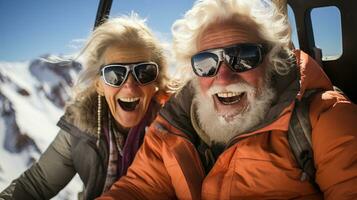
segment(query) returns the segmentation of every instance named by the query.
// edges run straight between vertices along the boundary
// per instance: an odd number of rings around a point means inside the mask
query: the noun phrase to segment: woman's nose
[[[132,73],[129,73],[128,77],[124,84],[123,83],[123,87],[128,87],[137,86],[138,84]]]

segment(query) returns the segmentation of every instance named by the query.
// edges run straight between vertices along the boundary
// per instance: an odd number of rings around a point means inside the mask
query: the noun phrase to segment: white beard
[[[195,94],[194,101],[196,105],[198,120],[200,128],[206,133],[212,142],[227,144],[227,142],[235,136],[248,130],[259,124],[264,118],[272,102],[276,95],[275,91],[270,86],[269,81],[265,81],[259,91],[257,88],[253,87],[246,83],[242,83],[232,84],[224,87],[220,86],[213,86],[208,90],[206,95],[202,93],[196,78],[194,82]],[[229,113],[225,116],[219,115],[215,109],[214,102],[212,96],[216,93],[222,91],[246,92],[247,96],[248,105],[242,112],[236,113],[233,112]],[[229,115],[229,118],[226,117]]]

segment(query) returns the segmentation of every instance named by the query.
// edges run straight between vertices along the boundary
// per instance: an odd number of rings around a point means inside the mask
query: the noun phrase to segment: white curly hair
[[[172,26],[173,40],[173,52],[180,67],[179,71],[181,80],[186,81],[194,76],[191,69],[190,59],[197,51],[197,41],[200,35],[210,24],[221,21],[232,20],[242,23],[242,19],[250,19],[258,26],[257,31],[260,38],[264,40],[269,47],[269,52],[267,56],[268,60],[275,71],[280,74],[286,74],[289,70],[291,65],[289,63],[293,55],[291,48],[291,28],[286,14],[282,13],[276,5],[274,1],[268,0],[197,0],[192,9],[187,12],[182,19],[177,20]]]

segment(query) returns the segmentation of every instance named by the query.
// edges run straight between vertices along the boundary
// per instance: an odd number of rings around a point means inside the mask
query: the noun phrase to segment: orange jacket
[[[315,95],[310,105],[310,119],[312,127],[312,139],[316,172],[316,180],[323,194],[319,193],[308,181],[300,181],[301,171],[294,159],[287,140],[287,130],[292,110],[294,106],[294,100],[287,104],[274,121],[255,131],[237,136],[231,145],[221,153],[211,170],[206,175],[198,153],[189,135],[179,128],[174,126],[160,114],[147,131],[144,142],[126,176],[123,177],[112,186],[111,190],[98,199],[207,199],[339,199],[357,199],[357,106],[348,101],[344,96],[332,90],[332,84],[314,60],[301,51],[296,51],[297,61],[300,65],[301,83],[299,92],[294,98],[300,98],[306,89],[321,88],[327,91]]]

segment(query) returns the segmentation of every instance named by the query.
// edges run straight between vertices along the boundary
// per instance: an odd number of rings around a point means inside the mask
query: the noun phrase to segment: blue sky
[[[76,52],[82,43],[88,36],[93,28],[97,8],[98,4],[98,0],[63,0],[59,1],[49,0],[37,0],[31,1],[25,0],[0,0],[0,61],[22,61],[32,59],[47,53],[59,55],[64,54],[70,54]],[[160,38],[171,41],[171,26],[174,21],[182,16],[193,4],[193,0],[169,0],[165,1],[153,0],[113,0],[111,16],[117,16],[123,14],[127,14],[133,11],[137,12],[140,16],[148,19],[148,24]],[[330,37],[330,35],[339,35],[339,21],[337,12],[332,12],[331,9],[322,9],[312,13],[313,23],[319,26],[315,33],[319,36],[315,43],[323,44],[324,48],[333,52],[341,46],[340,41]],[[329,23],[320,23],[329,16]]]
[[[43,0],[28,1],[16,0],[1,0],[0,5],[0,60],[11,61],[18,61],[32,59],[43,54],[48,53],[60,54],[61,53],[68,53],[72,50],[69,46],[70,42],[74,39],[87,37],[93,25],[97,6],[96,0],[83,0],[79,1],[63,0],[59,1]]]

